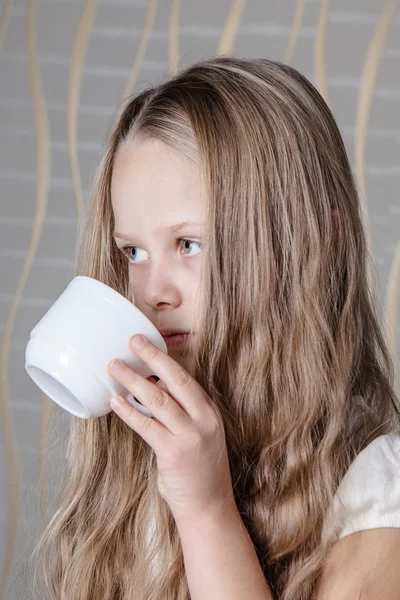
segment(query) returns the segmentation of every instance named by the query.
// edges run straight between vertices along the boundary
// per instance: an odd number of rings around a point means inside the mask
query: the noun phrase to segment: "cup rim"
[[[136,308],[138,308],[124,296],[119,292],[110,286],[93,277],[82,275],[76,275],[71,281],[71,282],[77,279],[82,279],[87,281],[88,282],[94,282],[95,285],[100,286],[108,291],[110,291],[115,294],[119,297],[126,303],[130,306],[132,306]]]
[[[127,306],[131,309],[132,307],[139,311],[140,315],[146,322],[149,328],[153,330],[156,335],[160,335],[162,338],[162,335],[155,325],[152,322],[134,303],[129,300],[119,292],[110,286],[104,283],[93,277],[88,276],[84,275],[77,275],[71,280],[70,284],[76,279],[81,279],[85,280],[93,285],[101,286],[102,288],[106,288],[106,291],[110,292],[116,295],[118,299],[122,304]],[[162,339],[165,344],[164,337]],[[167,348],[166,343],[164,348]]]

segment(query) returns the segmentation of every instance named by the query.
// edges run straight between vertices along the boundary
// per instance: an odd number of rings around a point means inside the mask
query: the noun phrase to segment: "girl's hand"
[[[157,457],[159,492],[168,504],[176,521],[215,512],[226,506],[230,508],[235,504],[223,423],[220,413],[198,382],[169,355],[161,351],[147,339],[141,348],[134,348],[132,341],[144,337],[137,335],[129,340],[129,347],[161,379],[155,385],[122,362],[119,368],[113,370],[114,360],[108,366],[109,374],[119,382],[153,414],[153,418],[142,413],[123,399],[118,404],[111,400],[111,408],[154,449]]]

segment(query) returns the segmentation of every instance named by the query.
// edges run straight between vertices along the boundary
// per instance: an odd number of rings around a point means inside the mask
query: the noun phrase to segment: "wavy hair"
[[[379,324],[374,294],[367,281],[368,255],[356,187],[342,138],[331,111],[314,86],[294,68],[275,60],[220,56],[198,62],[128,100],[113,131],[97,173],[78,238],[75,274],[97,278],[132,300],[127,265],[112,237],[114,221],[109,190],[116,152],[122,142],[158,139],[183,153],[201,167],[208,189],[207,233],[196,334],[191,341],[193,375],[220,410],[224,421],[235,499],[274,597],[283,600],[309,600],[316,588],[327,553],[337,538],[337,526],[332,522],[323,536],[332,500],[340,482],[355,457],[378,436],[400,431],[400,416],[394,389],[394,366]],[[56,506],[35,550],[42,555],[46,595],[53,600],[186,600],[190,598],[179,534],[168,506],[158,492],[155,452],[113,412],[99,418],[80,419],[71,415],[65,471]]]

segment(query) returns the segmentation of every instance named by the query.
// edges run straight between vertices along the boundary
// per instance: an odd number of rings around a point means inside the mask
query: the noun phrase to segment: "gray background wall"
[[[42,485],[50,498],[58,485],[65,444],[68,421],[66,413],[43,395],[24,371],[24,352],[31,330],[72,278],[77,226],[97,162],[122,98],[164,78],[179,68],[215,54],[275,58],[291,63],[308,77],[323,94],[336,116],[350,155],[362,197],[370,249],[378,274],[376,295],[390,348],[396,361],[398,394],[399,390],[399,304],[400,254],[399,247],[400,215],[399,191],[400,185],[400,17],[397,2],[381,0],[271,0],[267,1],[195,0],[2,0],[0,7],[0,319],[1,350],[0,363],[0,563],[2,570],[0,598],[16,598],[20,582],[17,578],[28,543],[40,531],[38,493]],[[50,422],[57,444],[47,464],[41,455]]]

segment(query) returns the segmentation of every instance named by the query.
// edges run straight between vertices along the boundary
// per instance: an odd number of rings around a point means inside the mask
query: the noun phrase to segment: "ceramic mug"
[[[148,409],[136,401],[128,391],[107,372],[108,363],[114,358],[119,358],[146,379],[153,374],[148,365],[131,352],[128,346],[129,338],[135,334],[142,334],[163,352],[168,353],[166,344],[161,334],[146,316],[130,301],[112,288],[93,278],[85,276],[75,276],[66,288],[32,330],[25,352],[25,370],[38,387],[57,404],[77,417],[86,418],[102,416],[111,412],[110,401],[112,396],[120,394],[143,413],[152,416]]]

